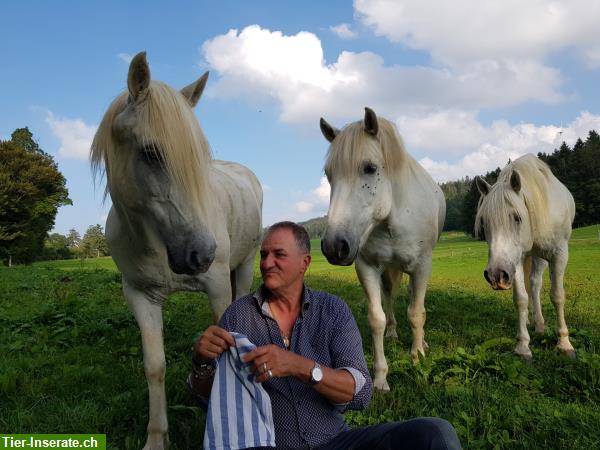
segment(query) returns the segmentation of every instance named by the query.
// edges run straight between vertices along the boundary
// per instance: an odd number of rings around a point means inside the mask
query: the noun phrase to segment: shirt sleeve
[[[353,399],[348,403],[344,405],[335,405],[344,409],[363,409],[367,407],[371,398],[372,392],[372,381],[368,370],[363,351],[362,339],[354,318],[347,304],[342,300],[336,298],[339,303],[338,314],[333,314],[332,333],[330,344],[330,351],[332,359],[332,368],[339,369],[346,369],[353,377],[355,381],[355,394]]]

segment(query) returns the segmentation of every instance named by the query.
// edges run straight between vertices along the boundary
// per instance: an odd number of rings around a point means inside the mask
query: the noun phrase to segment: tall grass
[[[415,367],[408,356],[411,338],[406,318],[407,298],[406,279],[395,307],[398,321],[398,341],[386,341],[391,393],[375,395],[368,410],[347,413],[347,420],[352,426],[426,415],[444,417],[454,424],[465,448],[569,448],[588,449],[600,447],[600,330],[599,291],[600,244],[597,226],[575,230],[570,246],[570,262],[565,281],[567,295],[566,316],[578,357],[571,361],[555,351],[554,312],[549,300],[547,277],[543,291],[546,335],[532,338],[533,362],[527,363],[512,355],[517,318],[510,293],[492,291],[481,275],[487,259],[487,246],[460,234],[444,234],[434,254],[433,271],[426,300],[427,320],[425,331],[431,352]],[[32,266],[0,269],[0,429],[6,432],[97,432],[106,433],[110,448],[137,449],[143,446],[147,421],[147,390],[144,378],[139,330],[122,297],[120,276],[110,258],[48,262]],[[174,449],[201,449],[204,416],[189,397],[184,382],[190,367],[189,349],[195,335],[211,323],[208,303],[204,294],[181,293],[172,296],[164,308],[165,339],[168,369],[166,382],[171,443]],[[361,332],[367,361],[372,365],[372,347],[365,299],[353,269],[328,265],[315,241],[312,264],[306,279],[309,285],[342,296],[352,308]]]

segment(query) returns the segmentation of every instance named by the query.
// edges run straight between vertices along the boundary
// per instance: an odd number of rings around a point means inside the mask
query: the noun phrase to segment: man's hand
[[[267,381],[273,377],[278,377],[297,376],[302,365],[305,359],[294,353],[283,349],[275,345],[265,345],[257,348],[243,356],[242,361],[251,364],[251,369],[254,374],[257,382],[262,382]]]
[[[194,350],[195,354],[206,360],[218,358],[217,357],[231,346],[235,345],[235,341],[232,335],[224,329],[214,325],[207,328],[197,340],[194,345]]]

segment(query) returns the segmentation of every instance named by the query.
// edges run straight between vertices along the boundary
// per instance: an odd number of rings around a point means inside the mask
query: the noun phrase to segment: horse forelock
[[[487,222],[492,228],[509,230],[512,225],[511,212],[515,212],[519,217],[529,216],[532,235],[534,242],[543,243],[551,239],[551,226],[548,215],[548,195],[550,170],[547,165],[532,155],[525,155],[505,167],[500,173],[496,182],[488,194],[480,198],[475,219],[475,235],[479,235],[483,221]],[[510,184],[511,176],[515,171],[520,175],[522,198],[514,191]]]
[[[363,162],[369,155],[370,150],[376,146],[370,145],[370,140],[377,139],[381,153],[384,173],[390,178],[398,174],[407,163],[411,163],[412,159],[408,157],[401,138],[392,123],[383,118],[378,118],[379,128],[378,134],[375,138],[366,132],[362,121],[352,123],[343,128],[333,141],[326,156],[325,171],[347,179],[354,179],[360,175]]]
[[[135,118],[140,126],[135,128],[143,133],[138,139],[143,146],[155,146],[160,153],[162,163],[171,181],[178,185],[194,204],[203,209],[211,197],[208,170],[211,159],[210,147],[189,104],[183,95],[161,82],[152,80],[146,97],[135,107]],[[94,138],[91,149],[92,167],[95,177],[99,174],[106,175],[107,183],[105,194],[115,195],[117,183],[123,182],[110,175],[114,173],[122,174],[121,170],[126,164],[135,148],[122,149],[115,140],[113,125],[116,117],[125,110],[129,95],[125,91],[113,101],[104,116]]]

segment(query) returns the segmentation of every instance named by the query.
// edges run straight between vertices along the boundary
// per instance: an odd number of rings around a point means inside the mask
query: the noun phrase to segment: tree
[[[58,169],[52,157],[39,148],[28,128],[15,129],[9,141],[0,141],[0,256],[11,262],[30,263],[42,253],[47,232],[53,227],[58,207],[72,203],[68,196],[65,179]]]
[[[462,207],[461,206],[463,225],[463,231],[472,235],[474,235],[475,222],[475,218],[480,197],[480,193],[473,178],[470,184],[470,187],[463,200]],[[483,177],[488,183],[493,185],[496,181],[501,170],[498,166],[496,170],[489,172]]]
[[[45,260],[68,259],[72,258],[72,253],[70,249],[67,237],[58,233],[51,233],[45,241],[43,254],[41,255],[41,259]]]
[[[88,257],[99,257],[108,255],[108,246],[107,246],[102,226],[98,224],[89,226],[81,241],[80,248],[81,256]]]
[[[77,249],[80,245],[81,241],[81,237],[79,233],[74,229],[70,229],[66,237],[68,243],[68,247],[73,251]]]
[[[560,148],[549,155],[542,153],[537,155],[548,164],[557,178],[568,188],[574,197],[576,208],[576,213],[573,226],[582,226],[600,223],[600,136],[597,132],[591,130],[585,142],[578,138],[572,150],[564,141]]]
[[[464,230],[463,226],[462,205],[466,196],[470,189],[471,181],[468,176],[464,179],[442,183],[439,185],[444,193],[446,204],[446,214],[443,231],[460,230]]]

